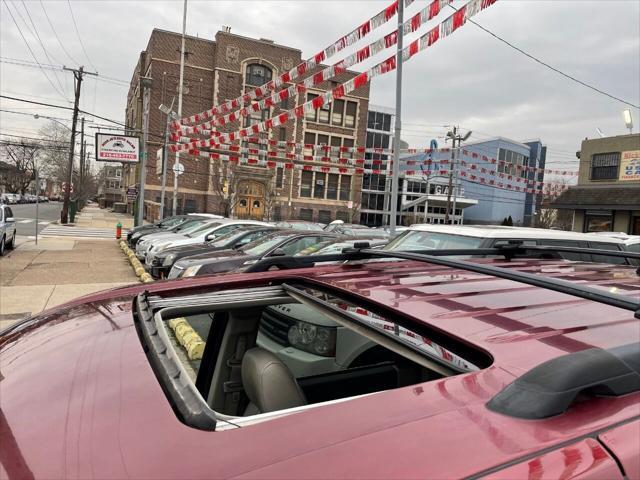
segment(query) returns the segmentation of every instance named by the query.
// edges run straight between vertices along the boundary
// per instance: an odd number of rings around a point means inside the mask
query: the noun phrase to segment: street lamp
[[[631,110],[627,108],[627,109],[623,110],[623,117],[625,122],[626,128],[628,128],[631,135],[633,132],[633,121],[632,117]]]
[[[170,124],[172,120],[176,120],[178,117],[176,113],[172,110],[175,99],[174,96],[169,107],[162,104],[158,107],[167,117],[164,137],[162,165],[162,180],[160,213],[159,220],[163,220],[164,216],[165,200],[168,157],[168,140],[170,129]]]
[[[36,120],[41,118],[50,120],[62,126],[68,130],[71,131],[71,129],[67,126],[58,120],[52,117],[44,116],[42,116],[38,114],[34,114],[33,116]]]

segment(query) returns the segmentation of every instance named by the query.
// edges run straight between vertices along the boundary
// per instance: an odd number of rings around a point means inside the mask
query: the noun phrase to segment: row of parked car
[[[337,223],[325,226],[296,222],[270,224],[197,215],[175,217],[130,231],[127,240],[152,273],[183,279],[132,285],[78,299],[0,332],[1,379],[0,414],[1,466],[8,478],[459,478],[640,479],[640,282],[638,237],[610,233],[601,235],[496,226],[413,225],[392,239],[375,230]]]
[[[149,273],[156,279],[186,277],[243,270],[260,260],[269,257],[334,253],[353,246],[357,243],[366,242],[372,247],[381,248],[389,241],[389,232],[358,225],[346,224],[340,221],[325,225],[302,221],[277,222],[273,224],[250,220],[233,220],[207,214],[191,214],[170,217],[160,222],[135,228],[128,233],[128,242]],[[590,234],[552,230],[495,226],[453,226],[424,224],[405,229],[387,245],[386,250],[483,249],[517,242],[522,246],[538,245],[638,251],[639,245],[638,237],[612,233]],[[569,260],[592,261],[607,263],[633,263],[628,259],[604,254],[598,255],[575,252],[562,252],[562,257]]]
[[[45,203],[50,201],[49,197],[45,196],[38,196],[30,194],[23,194],[25,195],[14,193],[4,193],[0,195],[0,203],[5,204],[21,204],[34,203],[38,202]]]
[[[249,220],[233,220],[207,214],[201,215],[181,215],[168,218],[158,223],[135,228],[128,233],[128,242],[153,278],[175,278],[226,272],[242,269],[265,257],[297,255],[318,251],[332,251],[350,246],[359,241],[367,241],[376,246],[385,245],[390,235],[383,231],[337,221],[329,225],[300,221],[291,221],[271,223]]]

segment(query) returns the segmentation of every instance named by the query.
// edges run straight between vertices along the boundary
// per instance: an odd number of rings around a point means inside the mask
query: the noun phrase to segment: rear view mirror
[[[13,217],[7,217],[5,221],[8,223],[12,223],[15,222],[15,218]]]
[[[215,239],[216,237],[214,233],[211,233],[205,236],[205,241],[210,241]]]
[[[277,248],[268,256],[273,257],[281,256],[285,256],[288,254],[281,248]]]

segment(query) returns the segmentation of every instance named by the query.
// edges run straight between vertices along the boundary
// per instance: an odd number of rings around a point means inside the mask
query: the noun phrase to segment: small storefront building
[[[573,210],[573,230],[581,232],[594,232],[609,231],[640,235],[640,134],[631,134],[583,141],[579,154],[580,162],[578,184],[569,188],[551,203],[552,208]]]

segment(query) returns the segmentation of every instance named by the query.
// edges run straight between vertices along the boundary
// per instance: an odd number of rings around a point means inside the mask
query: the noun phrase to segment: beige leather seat
[[[243,356],[241,371],[243,387],[249,399],[250,403],[245,412],[245,416],[269,412],[306,405],[307,401],[295,378],[286,365],[274,354],[261,348],[256,347],[247,351]]]

